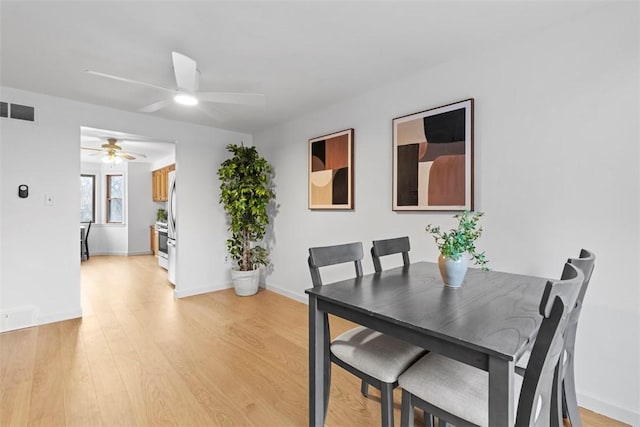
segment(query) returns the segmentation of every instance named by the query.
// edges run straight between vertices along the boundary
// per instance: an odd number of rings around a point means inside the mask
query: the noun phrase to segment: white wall
[[[219,192],[219,184],[216,172],[221,162],[229,156],[225,148],[227,144],[214,144],[204,141],[199,144],[179,145],[176,155],[176,197],[177,205],[176,214],[178,219],[177,232],[177,257],[180,267],[178,271],[178,283],[185,282],[190,284],[190,289],[176,288],[176,295],[180,297],[211,290],[211,280],[215,278],[214,284],[230,284],[230,265],[225,263],[226,249],[225,243],[228,236],[225,214],[218,202]],[[184,239],[199,239],[202,245],[183,245]],[[185,204],[184,197],[190,197],[191,203]],[[230,143],[238,143],[242,141],[226,139]],[[245,144],[252,144],[251,140],[245,140]]]
[[[175,151],[174,153],[151,163],[151,171],[156,170],[172,164],[175,164]]]
[[[151,164],[139,162],[124,162],[118,165],[88,162],[81,162],[81,174],[94,174],[96,190],[95,221],[91,228],[89,236],[89,247],[91,255],[133,255],[150,254],[149,226],[155,223],[157,206],[152,199],[152,189]],[[122,173],[125,180],[125,190],[126,194],[124,210],[125,220],[123,224],[106,224],[106,205],[104,201],[106,194],[106,175],[111,173]]]
[[[0,139],[2,154],[0,161],[0,174],[2,182],[0,212],[0,238],[3,248],[0,263],[0,326],[2,330],[80,316],[79,267],[79,179],[80,171],[79,140],[79,126],[73,131],[68,120],[53,111],[49,114],[38,107],[35,114],[40,123],[33,123],[1,118]],[[1,99],[27,105],[35,105],[31,96],[24,97],[2,89]],[[21,184],[29,185],[29,197],[25,199],[18,198],[17,187]],[[44,201],[45,194],[53,196],[54,206],[45,206]]]
[[[0,121],[0,196],[0,233],[2,244],[0,259],[0,331],[81,316],[80,295],[80,263],[78,245],[79,202],[78,179],[80,172],[80,126],[87,126],[102,129],[117,129],[123,132],[176,141],[176,157],[179,169],[177,184],[179,195],[178,205],[177,280],[175,296],[184,296],[229,286],[228,267],[224,262],[225,214],[217,202],[217,180],[215,171],[227,154],[224,148],[228,143],[252,142],[250,135],[155,118],[150,115],[130,113],[9,88],[0,87],[0,97],[5,101],[34,106],[36,123],[7,119]],[[19,200],[17,193],[18,184],[29,184],[31,197]],[[55,206],[44,206],[44,193],[54,196]],[[150,189],[142,191],[150,198]]]
[[[151,165],[148,163],[142,163],[128,162],[127,185],[127,197],[128,255],[150,254],[150,239],[149,226],[155,223],[156,219],[156,212],[157,208],[152,199],[152,176]]]
[[[124,211],[125,220],[123,224],[106,224],[106,204],[104,200],[106,193],[106,175],[112,173],[122,173],[125,180],[125,190],[128,194],[127,188],[129,184],[128,175],[128,164],[124,162],[117,165],[108,165],[101,163],[81,162],[81,174],[91,174],[95,176],[95,222],[91,227],[88,237],[90,256],[105,255],[127,255],[129,250],[128,233],[128,204],[125,202]]]
[[[640,426],[639,349],[640,345],[639,250],[639,62],[638,3],[605,6],[593,13],[546,29],[525,39],[509,41],[499,48],[476,50],[458,60],[426,70],[355,98],[254,136],[254,140],[274,166],[279,210],[274,222],[275,244],[272,253],[273,271],[267,278],[267,287],[306,301],[303,290],[311,286],[306,260],[308,247],[356,241],[369,245],[372,239],[409,235],[412,243],[411,260],[436,260],[437,248],[423,229],[429,222],[453,227],[450,213],[396,213],[391,211],[391,119],[471,97],[475,98],[475,209],[486,212],[483,222],[485,233],[477,247],[486,250],[493,269],[558,278],[564,261],[584,247],[596,252],[597,264],[585,302],[577,340],[577,386],[581,405]],[[307,139],[347,128],[355,128],[355,209],[351,211],[308,211],[307,206]],[[371,260],[365,257],[364,268],[373,272]],[[342,271],[326,279],[339,278]]]

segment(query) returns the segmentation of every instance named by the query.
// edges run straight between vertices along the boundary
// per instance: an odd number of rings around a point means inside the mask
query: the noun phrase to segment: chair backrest
[[[409,254],[410,248],[410,243],[409,238],[406,236],[402,237],[382,240],[375,240],[371,249],[371,253],[376,273],[377,272],[381,272],[382,268],[380,260],[380,257],[393,254],[401,253],[403,258],[403,262],[406,267],[410,264]]]
[[[590,280],[595,265],[595,254],[585,249],[581,249],[579,258],[571,258],[567,261],[575,266],[582,271],[585,277],[576,302],[576,309],[572,312],[572,317],[579,317],[580,311]]]
[[[354,263],[357,278],[363,276],[361,259],[363,258],[363,250],[361,241],[352,243],[331,246],[310,248],[309,253],[308,262],[312,280],[313,286],[320,286],[323,284],[320,275],[319,268],[322,267],[350,262]]]
[[[574,356],[577,327],[585,294],[589,285],[590,279],[595,266],[595,254],[587,250],[582,249],[578,258],[570,258],[568,262],[580,269],[584,276],[584,280],[580,288],[575,307],[571,313],[565,333],[564,341],[565,359],[563,363],[566,365]],[[561,374],[564,376],[564,372]]]
[[[87,240],[91,227],[92,221],[90,220],[87,222],[81,222],[81,225],[83,225],[85,229],[84,231],[84,235],[82,236],[81,237],[83,242]]]
[[[552,397],[557,398],[560,383],[557,379],[557,367],[564,345],[564,333],[571,313],[575,305],[584,277],[583,273],[574,265],[566,263],[560,280],[547,282],[540,305],[539,311],[543,318],[531,354],[526,370],[520,395],[516,418],[516,426],[542,426],[557,425],[559,421],[552,419]]]
[[[92,222],[93,221],[89,220],[86,228],[85,235],[85,240],[89,239],[88,238],[92,223]]]

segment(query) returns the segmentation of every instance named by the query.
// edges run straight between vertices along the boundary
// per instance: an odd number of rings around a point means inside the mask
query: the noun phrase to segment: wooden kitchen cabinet
[[[160,184],[161,172],[160,170],[156,170],[152,172],[152,195],[153,201],[159,201],[160,197],[161,197],[160,192]]]
[[[151,225],[150,228],[150,249],[152,252],[154,256],[156,256],[158,252],[158,233],[155,227],[156,226]]]
[[[175,170],[175,164],[173,164],[157,170],[152,171],[152,197],[153,201],[160,202],[164,202],[168,201],[168,172]]]

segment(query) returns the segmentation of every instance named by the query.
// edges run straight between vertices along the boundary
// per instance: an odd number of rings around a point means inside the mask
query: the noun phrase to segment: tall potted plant
[[[246,296],[255,294],[258,289],[259,267],[268,264],[269,260],[267,250],[256,243],[263,239],[269,222],[267,208],[270,202],[276,197],[271,185],[272,167],[257,151],[255,147],[247,147],[243,145],[229,144],[226,148],[233,156],[224,161],[217,172],[220,182],[220,200],[229,218],[229,229],[231,236],[226,242],[228,252],[236,264],[231,273],[234,286],[237,295]]]
[[[440,252],[438,260],[439,269],[444,283],[450,287],[458,287],[462,284],[468,267],[467,258],[464,254],[468,253],[477,265],[480,265],[483,270],[488,270],[487,266],[488,262],[484,252],[478,252],[475,246],[475,242],[482,234],[482,228],[478,223],[484,212],[479,212],[473,213],[466,211],[461,214],[453,215],[458,221],[458,227],[447,232],[441,231],[440,227],[429,224],[426,228],[426,232],[432,234]]]

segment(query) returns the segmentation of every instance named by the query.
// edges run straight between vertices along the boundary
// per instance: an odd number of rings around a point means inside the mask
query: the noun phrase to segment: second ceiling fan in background
[[[125,152],[120,145],[117,145],[118,140],[115,138],[107,138],[107,143],[102,144],[100,148],[86,147],[81,147],[82,150],[94,151],[99,152],[91,155],[96,155],[103,153],[102,161],[106,163],[119,163],[122,159],[129,160],[134,160],[138,157],[144,158],[148,157],[145,154],[128,151]]]

